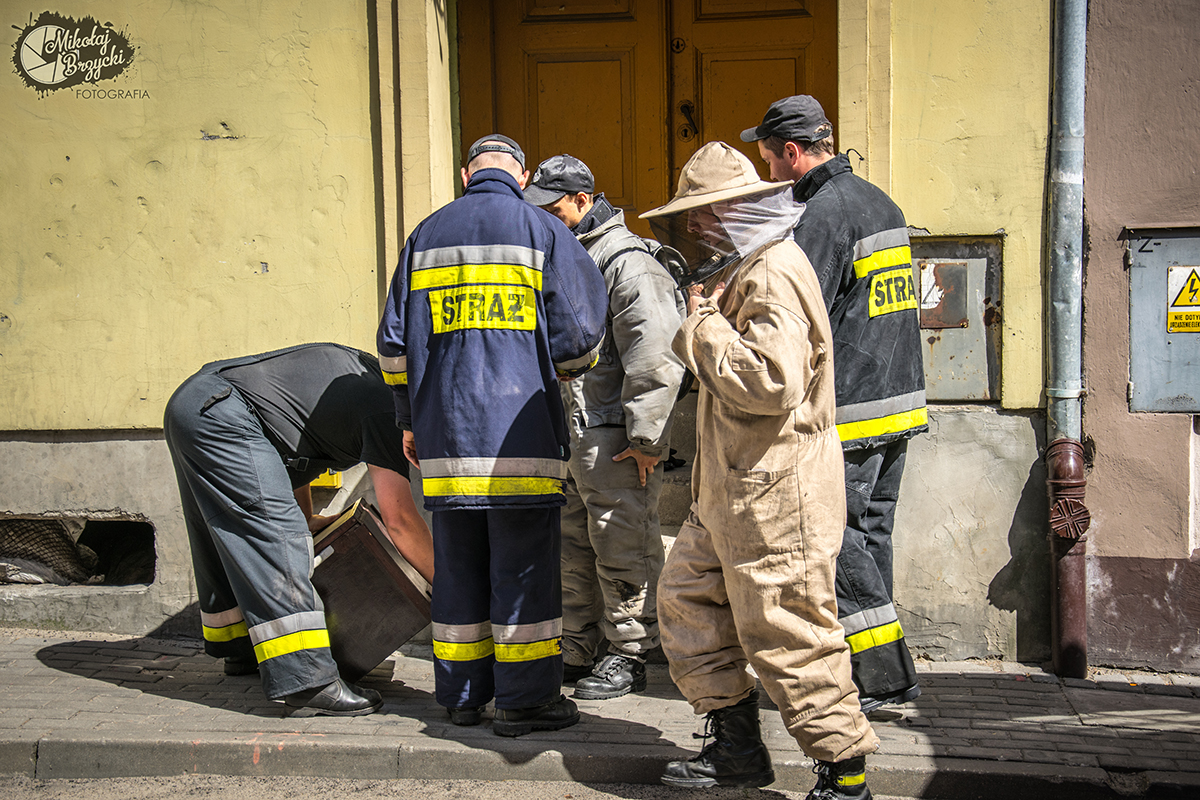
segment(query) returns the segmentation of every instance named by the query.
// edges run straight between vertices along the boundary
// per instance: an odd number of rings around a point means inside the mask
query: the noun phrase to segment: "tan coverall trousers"
[[[664,650],[668,656],[672,678],[698,714],[731,705],[747,696],[756,683],[745,667],[749,662],[781,714],[786,727],[806,755],[824,761],[838,761],[876,751],[879,742],[859,706],[858,694],[851,678],[850,654],[836,617],[836,603],[814,604],[809,598],[834,598],[834,565],[840,541],[815,543],[807,536],[803,553],[768,553],[755,547],[754,530],[710,531],[703,526],[694,505],[668,556],[659,584],[659,616]]]

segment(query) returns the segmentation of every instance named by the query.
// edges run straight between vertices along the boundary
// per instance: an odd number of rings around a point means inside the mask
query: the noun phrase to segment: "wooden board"
[[[313,582],[324,603],[333,656],[345,680],[355,681],[367,674],[430,622],[430,586],[395,548],[375,511],[365,503],[359,503],[313,537],[316,560]]]

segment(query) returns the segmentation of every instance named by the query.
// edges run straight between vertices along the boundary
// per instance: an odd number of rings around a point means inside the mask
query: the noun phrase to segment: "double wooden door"
[[[837,48],[836,0],[457,0],[460,104],[463,148],[490,131],[503,133],[523,144],[531,170],[544,158],[568,152],[590,165],[598,187],[613,204],[626,209],[627,222],[642,234],[649,234],[636,215],[667,201],[674,193],[680,169],[700,144],[721,139],[743,150],[764,173],[755,145],[742,144],[739,131],[757,124],[771,101],[801,92],[817,97],[836,126]]]

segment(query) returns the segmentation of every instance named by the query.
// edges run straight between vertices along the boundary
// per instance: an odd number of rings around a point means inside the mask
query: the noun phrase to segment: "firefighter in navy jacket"
[[[566,227],[549,213],[523,202],[522,190],[528,178],[521,148],[509,138],[493,134],[472,144],[462,173],[465,195],[425,219],[408,239],[394,277],[377,338],[384,378],[394,387],[398,425],[404,429],[406,453],[421,472],[426,508],[432,512],[436,570],[432,601],[436,696],[456,724],[478,724],[482,707],[495,698],[494,732],[510,736],[565,727],[579,720],[575,705],[561,696],[561,652],[560,517],[569,441],[557,381],[581,375],[597,363],[608,297],[600,272]]]

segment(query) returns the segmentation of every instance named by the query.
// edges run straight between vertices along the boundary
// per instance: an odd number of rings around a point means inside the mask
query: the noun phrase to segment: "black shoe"
[[[581,679],[593,675],[594,663],[579,665],[568,664],[564,662],[562,684],[572,684]]]
[[[344,716],[357,716],[370,714],[378,709],[382,703],[382,695],[371,689],[362,688],[346,683],[343,679],[339,678],[333,682],[323,687],[306,689],[286,696],[283,700],[287,706],[312,711],[319,715]]]
[[[492,729],[497,735],[512,737],[524,735],[537,730],[559,730],[576,724],[580,718],[576,703],[560,695],[558,700],[539,706],[520,709],[495,709]]]
[[[868,714],[880,708],[886,704],[903,704],[911,701],[920,696],[921,690],[918,684],[913,685],[899,691],[876,697],[860,695],[860,706],[863,713]]]
[[[806,800],[871,800],[872,795],[865,781],[865,756],[860,756],[838,762],[815,761],[814,771],[817,775],[817,783],[806,797]]]
[[[224,674],[228,676],[243,676],[259,673],[259,666],[255,657],[252,655],[247,657],[241,656],[228,656],[224,658]]]
[[[447,708],[450,719],[453,724],[459,726],[474,726],[480,724],[482,717],[482,708],[476,707],[460,707],[456,708]]]
[[[573,697],[580,699],[594,700],[615,698],[633,692],[645,691],[647,683],[645,664],[632,657],[619,654],[609,654],[602,659],[593,671],[592,676],[579,679]]]
[[[753,689],[749,696],[735,705],[707,712],[704,737],[713,739],[696,757],[686,761],[673,761],[668,764],[661,779],[664,784],[687,788],[709,788],[717,786],[749,788],[767,786],[775,780],[768,751],[762,741],[758,713],[758,691]]]

